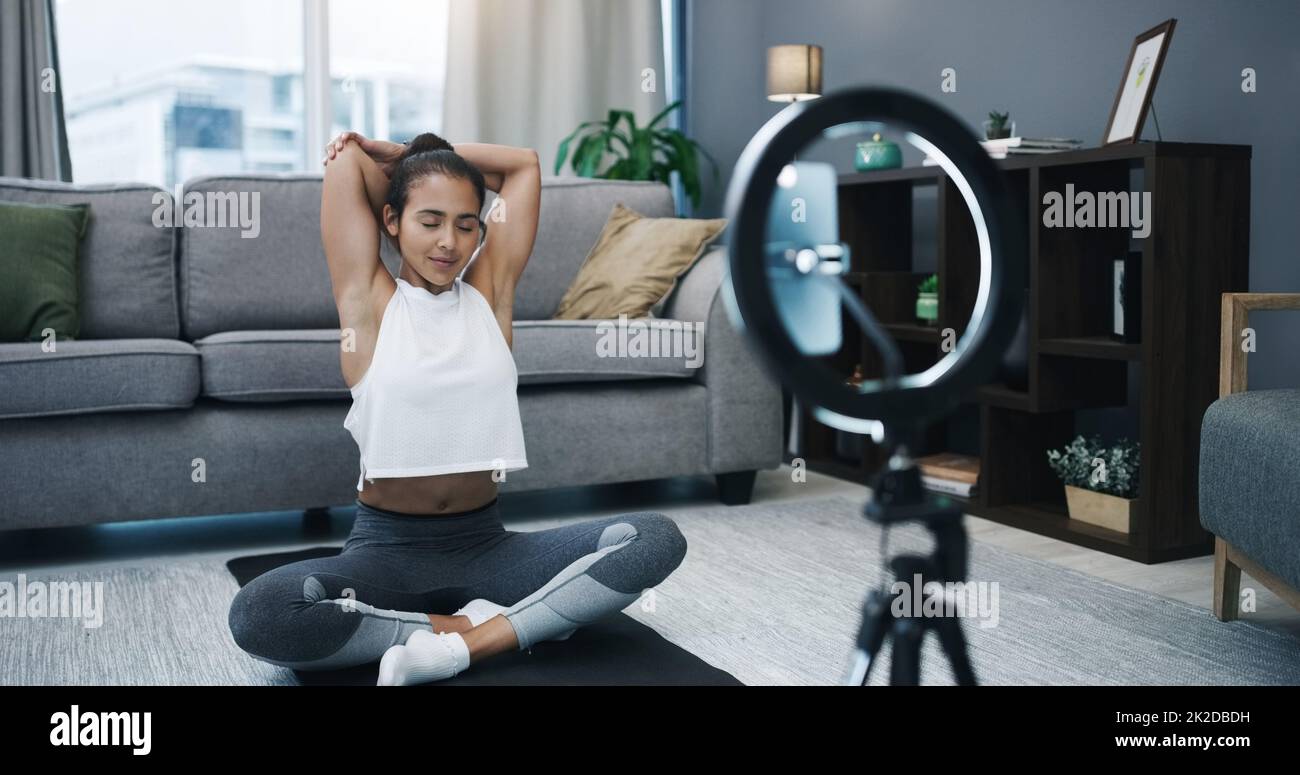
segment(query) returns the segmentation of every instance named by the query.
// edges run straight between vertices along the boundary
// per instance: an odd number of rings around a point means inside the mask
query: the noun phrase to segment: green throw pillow
[[[53,328],[57,339],[76,339],[80,334],[80,320],[78,308],[78,249],[87,225],[89,210],[88,204],[59,205],[0,202],[0,341],[41,341],[43,329]]]

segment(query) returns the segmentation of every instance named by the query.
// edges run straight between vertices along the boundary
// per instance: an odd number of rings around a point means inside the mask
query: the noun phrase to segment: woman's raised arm
[[[342,317],[345,307],[366,308],[376,273],[382,265],[379,255],[379,230],[376,206],[381,213],[388,183],[376,163],[354,142],[347,142],[327,166],[324,177],[320,218],[322,242],[331,278],[334,296]]]
[[[484,249],[477,260],[465,271],[470,283],[487,282],[492,289],[489,299],[505,328],[511,320],[514,289],[531,255],[538,227],[541,191],[541,173],[538,155],[534,149],[475,143],[465,143],[454,146],[455,151],[480,169],[486,179],[491,177],[503,208],[487,218],[490,224]]]
[[[484,177],[487,188],[499,194],[506,180],[512,173],[529,170],[537,164],[537,154],[533,149],[483,143],[461,143],[453,145],[455,152],[479,169]]]

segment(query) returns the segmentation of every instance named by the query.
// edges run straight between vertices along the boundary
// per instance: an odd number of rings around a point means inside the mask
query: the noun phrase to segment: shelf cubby
[[[984,432],[981,446],[980,506],[998,507],[1044,501],[1064,504],[1064,497],[1060,483],[1048,465],[1046,455],[1039,451],[1063,446],[1072,438],[1074,430],[1073,414],[1067,411],[1033,414],[1016,409],[985,405],[981,409]]]

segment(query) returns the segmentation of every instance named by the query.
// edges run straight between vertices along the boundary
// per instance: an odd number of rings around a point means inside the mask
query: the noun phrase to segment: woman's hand
[[[391,177],[396,163],[407,146],[389,141],[368,139],[356,131],[345,131],[326,147],[326,154],[321,163],[325,165],[344,148],[348,141],[355,141],[361,149],[375,162],[386,177]]]

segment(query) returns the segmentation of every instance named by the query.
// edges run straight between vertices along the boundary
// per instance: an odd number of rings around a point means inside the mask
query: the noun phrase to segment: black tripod
[[[876,657],[886,637],[893,636],[890,680],[891,685],[919,685],[920,652],[927,629],[933,628],[951,664],[958,685],[976,685],[976,680],[968,655],[959,619],[949,616],[927,617],[922,614],[937,601],[940,612],[945,611],[943,596],[944,582],[964,580],[967,568],[967,544],[961,509],[949,498],[928,493],[923,489],[919,470],[906,455],[898,455],[872,481],[872,496],[864,507],[864,516],[887,530],[893,525],[915,521],[923,523],[935,537],[935,547],[930,555],[903,554],[888,560],[896,579],[905,579],[907,583],[898,593],[891,593],[882,588],[872,589],[865,602],[853,662],[847,682],[852,685],[866,685]],[[921,607],[907,606],[908,615],[895,615],[891,609],[894,601],[906,595],[914,583],[920,583],[925,603]],[[938,590],[927,588],[930,582],[938,582]]]

